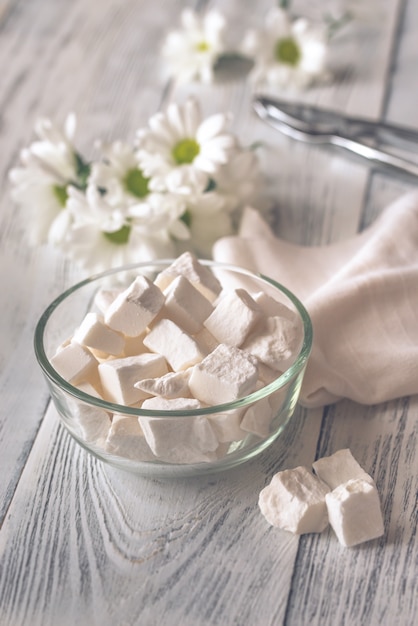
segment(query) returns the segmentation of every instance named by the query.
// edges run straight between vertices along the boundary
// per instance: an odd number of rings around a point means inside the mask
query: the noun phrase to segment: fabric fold
[[[213,247],[214,260],[236,264],[269,276],[288,287],[302,300],[311,316],[314,330],[314,342],[304,381],[300,400],[303,405],[310,407],[324,406],[345,397],[364,404],[373,404],[412,394],[418,393],[418,193],[411,193],[402,197],[384,210],[371,226],[358,235],[330,245],[309,247],[292,244],[276,237],[257,211],[251,208],[245,210],[238,235],[221,239]]]

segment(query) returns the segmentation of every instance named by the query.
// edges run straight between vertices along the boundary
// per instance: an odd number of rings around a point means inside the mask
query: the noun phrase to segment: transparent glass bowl
[[[151,279],[172,263],[171,259],[127,266],[96,275],[77,284],[63,293],[50,304],[40,318],[35,331],[34,342],[36,357],[46,379],[53,401],[65,427],[79,444],[89,452],[110,465],[139,474],[153,477],[188,476],[218,472],[238,465],[258,455],[278,438],[294,412],[312,343],[312,326],[308,313],[301,303],[288,289],[269,278],[234,266],[202,260],[228,288],[243,287],[253,293],[262,291],[289,307],[300,320],[301,338],[300,349],[293,363],[275,379],[253,393],[232,402],[191,411],[153,411],[111,403],[89,394],[64,380],[53,367],[50,360],[58,348],[70,338],[88,311],[95,310],[94,299],[97,291],[112,285],[127,286],[136,275],[142,274]],[[118,435],[124,454],[117,445],[108,446],[107,435],[112,422],[116,423],[123,416],[123,426]],[[158,457],[153,453],[145,436],[147,430],[158,439]],[[218,440],[217,449],[206,443],[208,423]],[[247,431],[239,426],[246,423]]]

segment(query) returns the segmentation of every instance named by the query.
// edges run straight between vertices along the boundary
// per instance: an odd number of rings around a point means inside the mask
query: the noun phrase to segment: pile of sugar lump
[[[275,474],[270,483],[259,493],[259,507],[266,520],[272,525],[296,534],[320,533],[330,524],[340,543],[347,548],[379,537],[385,534],[378,492],[373,479],[358,463],[349,449],[342,449],[330,456],[321,458],[313,463],[314,474],[308,468],[301,466]]]
[[[231,402],[252,393],[277,378],[295,359],[301,347],[303,332],[300,320],[292,310],[263,291],[252,293],[243,288],[230,288],[192,254],[185,252],[159,273],[152,283],[145,275],[138,275],[126,289],[102,288],[95,296],[95,310],[88,312],[71,337],[62,344],[51,359],[52,365],[63,378],[86,393],[120,405],[153,410],[190,410]],[[212,415],[161,419],[109,413],[102,409],[75,401],[72,410],[80,436],[86,441],[123,457],[145,461],[158,459],[176,463],[209,462],[225,456],[231,442],[240,441],[251,433],[263,438],[269,434],[271,420],[282,399],[272,395],[247,408]]]

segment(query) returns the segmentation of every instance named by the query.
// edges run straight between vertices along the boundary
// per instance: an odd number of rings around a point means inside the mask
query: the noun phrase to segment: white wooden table
[[[404,398],[379,406],[361,406],[345,400],[321,410],[298,410],[282,438],[258,459],[241,468],[208,478],[166,482],[131,476],[103,466],[80,449],[60,425],[34,357],[31,339],[38,316],[54,296],[79,278],[76,270],[48,248],[30,249],[24,242],[24,223],[10,198],[6,172],[17,163],[19,150],[31,141],[34,121],[43,114],[61,123],[70,110],[78,115],[77,144],[83,153],[98,139],[130,139],[155,111],[194,92],[207,114],[230,109],[234,114],[234,130],[245,144],[260,139],[270,146],[263,165],[276,203],[275,228],[279,236],[298,243],[317,244],[343,239],[368,225],[387,204],[417,184],[332,151],[295,143],[265,126],[251,111],[251,90],[244,76],[224,76],[224,80],[210,87],[194,84],[178,88],[160,72],[159,48],[167,30],[178,24],[182,0],[72,0],[1,0],[0,5],[0,176],[0,276],[1,298],[0,373],[0,626],[111,626],[293,625],[408,626],[418,623],[417,483],[418,398]],[[418,127],[418,4],[412,0],[380,0],[378,22],[352,24],[333,41],[338,80],[309,92],[303,97],[341,110]],[[258,493],[277,471],[312,461],[347,446],[364,468],[375,477],[382,500],[386,532],[383,538],[349,550],[339,545],[333,532],[297,537],[268,526],[257,506]],[[219,7],[227,17],[235,42],[248,24],[260,24],[269,0],[195,3]],[[295,1],[294,8],[307,12],[321,3]]]

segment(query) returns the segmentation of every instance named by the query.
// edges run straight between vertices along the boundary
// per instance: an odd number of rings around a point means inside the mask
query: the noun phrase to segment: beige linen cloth
[[[288,287],[302,300],[311,316],[314,330],[313,348],[304,379],[300,401],[305,406],[316,407],[331,403],[345,397],[364,404],[373,404],[408,395],[418,393],[418,193],[409,193],[384,210],[371,226],[358,235],[331,245],[315,247],[298,246],[275,237],[258,212],[250,208],[245,210],[238,236],[226,237],[216,243],[213,252],[214,260],[232,263],[263,273]]]

